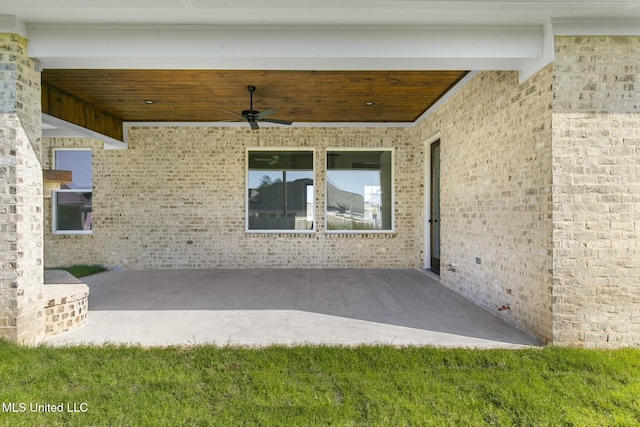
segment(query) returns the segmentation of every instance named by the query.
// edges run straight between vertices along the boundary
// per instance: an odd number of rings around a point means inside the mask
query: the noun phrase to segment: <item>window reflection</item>
[[[313,172],[313,151],[253,151],[249,150],[248,155],[248,200],[247,229],[268,231],[293,230],[314,230],[314,218],[315,206]]]
[[[392,154],[391,150],[371,151],[348,151],[336,150],[327,152],[326,221],[326,229],[330,231],[367,231],[389,231],[393,230],[392,221]]]
[[[58,231],[88,231],[92,230],[92,192],[83,192],[57,191],[54,198],[54,209],[56,209],[56,214],[55,229]]]
[[[90,233],[92,229],[92,153],[90,149],[54,149],[54,169],[71,171],[72,182],[63,184],[60,190],[53,191],[52,198],[52,204],[53,210],[52,215],[53,233]]]

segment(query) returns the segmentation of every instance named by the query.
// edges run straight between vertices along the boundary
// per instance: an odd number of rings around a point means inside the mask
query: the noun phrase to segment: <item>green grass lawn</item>
[[[258,349],[204,346],[159,348],[121,347],[26,348],[0,341],[0,401],[3,405],[0,415],[0,426],[183,426],[242,426],[418,426],[441,425],[560,426],[636,426],[640,424],[640,350],[603,351],[556,348],[521,350],[482,350],[376,347],[273,347]],[[63,412],[30,412],[33,404],[63,405]],[[16,412],[8,412],[12,402]],[[26,412],[19,412],[21,403]]]
[[[63,270],[67,271],[76,278],[80,278],[108,270],[106,268],[100,265],[74,265],[72,266],[46,268],[49,270]]]

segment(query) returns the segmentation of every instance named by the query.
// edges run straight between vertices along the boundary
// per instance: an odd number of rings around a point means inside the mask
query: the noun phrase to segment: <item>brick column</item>
[[[26,56],[27,39],[15,34],[0,34],[0,337],[15,342],[26,344],[36,343],[44,336],[43,303],[42,299],[43,277],[43,216],[41,150],[41,133],[40,74],[35,69],[33,61]]]
[[[636,347],[640,345],[640,113],[638,93],[640,82],[640,37],[556,37],[556,55],[554,67],[553,142],[553,234],[554,250],[553,319],[553,343],[589,347]]]

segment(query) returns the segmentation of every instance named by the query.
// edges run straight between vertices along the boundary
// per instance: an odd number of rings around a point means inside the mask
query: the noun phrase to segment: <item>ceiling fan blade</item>
[[[241,114],[234,112],[233,111],[221,108],[217,108],[217,110],[223,111],[234,115],[240,117],[244,119],[244,118]]]
[[[260,119],[260,121],[272,123],[287,125],[292,125],[292,122],[290,121],[281,120],[273,119]]]
[[[269,109],[265,110],[257,114],[256,117],[257,119],[261,119],[269,115],[275,114],[278,111],[274,109]]]
[[[259,128],[258,124],[254,121],[249,121],[250,126],[252,130],[258,130]]]

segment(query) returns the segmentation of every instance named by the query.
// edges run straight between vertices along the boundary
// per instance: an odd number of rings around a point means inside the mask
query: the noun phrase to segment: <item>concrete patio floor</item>
[[[405,269],[253,269],[229,270],[202,270],[109,271],[84,278],[90,289],[87,325],[79,329],[46,340],[53,345],[96,344],[138,344],[152,346],[202,344],[261,346],[275,344],[283,345],[310,344],[344,345],[379,344],[484,348],[518,348],[537,344],[535,340],[453,292],[418,270]]]

